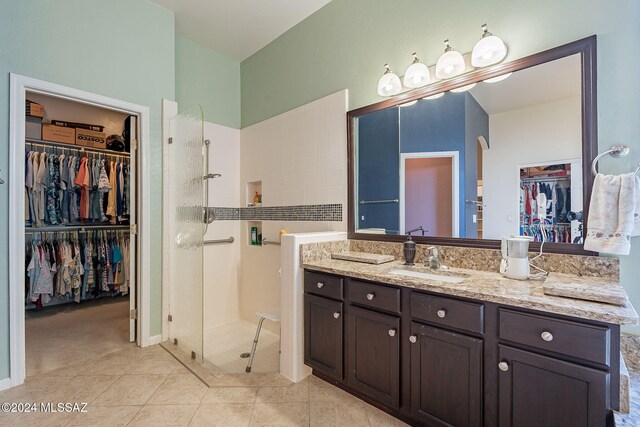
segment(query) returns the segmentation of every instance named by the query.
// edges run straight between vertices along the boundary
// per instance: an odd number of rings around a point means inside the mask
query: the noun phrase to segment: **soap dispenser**
[[[405,265],[414,265],[414,261],[416,253],[416,243],[412,240],[411,236],[407,236],[407,240],[404,243],[403,248],[403,252],[405,261]]]

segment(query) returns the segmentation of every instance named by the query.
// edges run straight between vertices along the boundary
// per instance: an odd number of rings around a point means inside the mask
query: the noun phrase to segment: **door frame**
[[[438,151],[436,152],[427,152],[401,153],[400,158],[400,187],[399,202],[400,214],[399,229],[400,235],[405,234],[405,163],[407,159],[438,158],[452,158],[452,209],[453,213],[452,224],[452,237],[459,237],[460,230],[459,227],[460,219],[459,204],[459,158],[460,156],[458,151]]]
[[[9,206],[24,206],[25,165],[24,161],[25,139],[25,118],[24,109],[27,91],[44,94],[139,116],[139,147],[137,155],[138,171],[137,183],[138,199],[138,235],[136,253],[139,267],[137,277],[138,294],[137,303],[138,318],[136,334],[138,346],[145,347],[150,344],[150,142],[150,111],[148,107],[119,100],[17,74],[10,73],[9,180]],[[25,286],[24,262],[25,250],[24,215],[21,209],[9,209],[9,324],[10,388],[22,384],[26,377],[25,320],[24,292]]]

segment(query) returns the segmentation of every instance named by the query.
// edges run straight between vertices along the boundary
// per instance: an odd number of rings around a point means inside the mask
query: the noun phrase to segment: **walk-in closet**
[[[27,91],[26,95],[24,152],[25,172],[25,204],[13,209],[24,209],[25,241],[25,280],[24,299],[25,309],[26,375],[31,376],[86,359],[94,355],[120,349],[136,339],[135,317],[136,277],[136,182],[137,116],[50,95]]]

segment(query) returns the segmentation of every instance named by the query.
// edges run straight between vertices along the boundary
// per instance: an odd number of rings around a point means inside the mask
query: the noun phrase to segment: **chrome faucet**
[[[442,266],[441,259],[440,261],[438,248],[434,246],[430,246],[426,249],[429,251],[429,255],[427,259],[427,266],[431,268],[436,270],[441,268]]]

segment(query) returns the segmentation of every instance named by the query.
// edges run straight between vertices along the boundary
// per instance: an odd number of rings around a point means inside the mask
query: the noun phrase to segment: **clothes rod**
[[[535,182],[552,181],[569,180],[571,179],[571,175],[566,175],[564,176],[551,177],[543,178],[537,178],[539,177],[533,178],[521,178],[521,182]]]
[[[223,244],[224,243],[233,243],[235,240],[233,236],[230,237],[225,239],[209,240],[203,241],[203,245]]]
[[[25,227],[25,233],[37,233],[60,232],[79,232],[83,233],[92,231],[96,230],[103,231],[126,231],[130,230],[130,225],[105,225],[101,226],[81,225],[76,226],[56,226],[34,227]]]
[[[262,240],[262,245],[281,245],[281,243],[276,241],[266,240],[268,239],[264,238]]]
[[[370,201],[364,200],[362,200],[358,203],[363,204],[370,204],[389,203],[399,203],[399,199],[388,199],[386,200],[368,200]]]
[[[105,149],[94,149],[86,147],[76,146],[72,146],[69,144],[50,141],[42,140],[31,138],[25,138],[26,144],[31,145],[39,146],[45,148],[59,148],[67,150],[83,152],[87,152],[105,155],[117,156],[126,158],[130,158],[130,153],[123,152]]]

